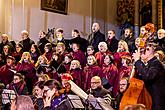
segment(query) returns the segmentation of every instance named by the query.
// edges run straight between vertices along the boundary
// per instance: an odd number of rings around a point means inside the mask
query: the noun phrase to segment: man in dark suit
[[[13,51],[14,53],[14,45],[12,45],[11,41],[8,40],[9,36],[6,34],[2,34],[1,37],[0,49],[0,53],[2,53],[3,49],[4,46],[7,45],[8,45],[12,53]],[[13,40],[12,42],[14,42]]]
[[[44,31],[40,31],[39,34],[39,42],[38,40],[37,44],[42,54],[44,54],[45,51],[44,48],[47,43],[51,43],[46,39],[46,35]]]
[[[29,38],[29,34],[28,31],[24,30],[21,32],[21,34],[22,40],[18,43],[21,43],[23,46],[23,51],[25,52],[29,52],[31,48],[31,45],[34,44],[35,44],[35,42]]]
[[[146,89],[147,89],[150,94],[152,98],[152,110],[165,110],[165,92],[165,70],[163,66],[159,60],[154,56],[155,48],[156,50],[155,44],[151,43],[148,43],[146,47],[145,51],[141,49],[141,52],[140,49],[133,54],[133,58],[135,62],[135,67],[136,71],[138,71],[137,77],[143,80],[145,84]]]
[[[133,32],[131,28],[126,28],[124,31],[124,35],[121,36],[121,40],[123,40],[127,43],[129,48],[129,52],[133,53],[135,50],[135,39],[133,35]]]
[[[105,106],[106,109],[107,108],[106,110],[113,110],[111,106],[110,106],[112,103],[112,99],[110,91],[106,90],[102,85],[102,82],[99,76],[95,76],[91,78],[91,88],[86,92],[90,95],[88,95],[88,100],[92,105],[92,103],[94,100],[97,101],[97,99],[104,99],[104,101],[102,100],[104,103],[106,102],[107,105],[106,106],[105,105],[103,106],[102,105],[101,103],[103,102],[100,102],[99,103],[101,107],[101,108],[105,108],[104,107]],[[92,109],[97,109],[97,106],[93,106],[95,107]],[[96,103],[93,105],[97,105],[98,104]]]
[[[96,53],[97,51],[98,53],[98,44],[103,41],[105,41],[105,35],[100,32],[100,27],[98,23],[93,23],[92,28],[92,32],[88,37],[88,39],[87,39],[89,43],[90,46],[91,44],[94,48]]]
[[[110,52],[115,53],[117,50],[118,46],[118,42],[119,42],[115,37],[115,31],[113,30],[109,30],[108,33],[107,45]]]

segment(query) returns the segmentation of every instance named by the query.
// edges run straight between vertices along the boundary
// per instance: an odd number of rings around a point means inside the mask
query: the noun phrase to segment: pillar
[[[135,33],[135,34],[136,39],[139,35],[139,26],[140,28],[139,23],[139,19],[140,21],[139,16],[139,0],[136,0],[134,1],[135,7],[134,19]]]

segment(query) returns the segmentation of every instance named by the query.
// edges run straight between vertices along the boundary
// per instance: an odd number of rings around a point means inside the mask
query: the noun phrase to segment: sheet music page
[[[72,81],[70,81],[72,80],[68,81],[71,85],[71,90],[76,94],[81,97],[81,98],[86,99],[88,98],[88,94],[87,94],[79,87]]]

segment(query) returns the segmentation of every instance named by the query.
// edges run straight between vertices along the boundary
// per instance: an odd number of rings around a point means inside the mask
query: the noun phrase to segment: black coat
[[[105,35],[103,34],[99,31],[95,32],[97,33],[93,33],[89,35],[87,40],[88,40],[90,46],[91,44],[94,48],[96,53],[98,50],[98,44],[101,42],[105,41]]]
[[[88,41],[86,39],[82,38],[79,36],[78,37],[71,39],[71,44],[74,43],[76,43],[80,45],[80,50],[84,51],[82,52],[86,52],[86,50],[88,45]]]
[[[109,38],[107,41],[107,45],[110,52],[115,53],[117,51],[118,47],[118,43],[119,41],[114,37],[110,40]]]
[[[47,43],[51,43],[46,39],[46,37],[42,38],[37,42],[37,43],[39,50],[40,48],[41,54],[44,54],[45,51],[44,48]]]
[[[133,53],[134,52],[136,47],[135,44],[135,38],[132,36],[131,38],[130,36],[126,37],[122,36],[121,40],[122,39],[123,40],[128,44],[129,52]]]
[[[136,61],[135,63],[135,67],[137,70],[139,74],[137,74],[141,77],[145,84],[145,86],[150,94],[152,98],[152,110],[165,110],[165,70],[163,66],[156,57],[154,57],[148,61],[146,66],[145,64],[144,66],[144,63],[140,60]]]
[[[165,53],[165,37],[161,39],[156,39],[154,42],[158,44],[158,46],[156,50],[163,50]]]
[[[4,52],[3,51],[3,47],[6,45],[8,45],[10,50],[8,51],[14,52],[15,48],[14,49],[14,45],[12,45],[12,43],[8,41],[4,43],[1,42],[0,45],[0,53]]]
[[[26,39],[19,42],[20,43],[23,45],[23,52],[29,52],[31,48],[31,45],[34,44],[35,44],[35,42],[29,38]]]

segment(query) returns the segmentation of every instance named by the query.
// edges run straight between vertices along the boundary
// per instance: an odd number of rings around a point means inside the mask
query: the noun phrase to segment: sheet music
[[[88,97],[88,95],[79,87],[72,81],[70,81],[72,80],[68,81],[71,85],[71,90],[80,97],[84,99],[87,99]]]
[[[16,93],[12,90],[4,89],[2,93],[2,103],[4,104],[11,103],[12,100],[16,98]]]

